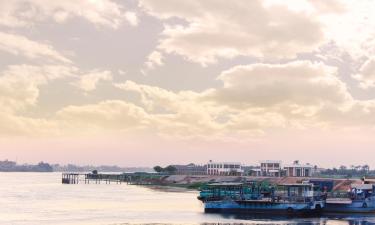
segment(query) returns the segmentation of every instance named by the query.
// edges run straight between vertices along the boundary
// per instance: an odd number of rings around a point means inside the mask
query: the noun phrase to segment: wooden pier
[[[111,174],[87,173],[62,173],[62,184],[109,184],[113,183],[116,184],[120,184],[124,183],[134,185],[148,185],[155,184],[155,181],[159,181],[161,176],[157,174],[147,173],[133,173]]]

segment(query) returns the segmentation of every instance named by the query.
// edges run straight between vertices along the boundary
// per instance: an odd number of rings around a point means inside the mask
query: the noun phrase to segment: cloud
[[[35,23],[47,20],[49,18],[53,18],[58,23],[63,23],[70,19],[70,18],[77,17],[83,18],[92,23],[99,26],[106,26],[115,29],[119,28],[123,21],[127,21],[131,25],[135,27],[138,23],[137,17],[134,12],[127,12],[121,5],[109,0],[85,0],[77,1],[73,0],[55,1],[33,0],[14,0],[10,1],[2,1],[0,4],[0,25],[11,27],[31,26]]]
[[[314,63],[307,61],[294,61],[286,64],[256,64],[237,66],[222,72],[217,78],[224,83],[221,87],[208,89],[201,92],[185,91],[174,92],[158,87],[140,84],[130,81],[114,85],[122,90],[135,92],[140,95],[140,102],[152,120],[152,127],[157,128],[159,133],[163,135],[183,138],[196,136],[209,138],[216,137],[224,138],[228,137],[247,138],[264,133],[271,128],[291,129],[353,127],[374,126],[374,120],[369,117],[375,112],[374,102],[368,101],[354,100],[345,83],[338,78],[336,68],[319,63]]]
[[[167,0],[157,1],[141,0],[139,5],[148,13],[165,21],[165,26],[157,50],[177,54],[187,58],[188,60],[200,63],[204,65],[216,62],[218,58],[232,58],[238,56],[249,56],[265,58],[294,58],[299,53],[314,51],[324,40],[322,25],[304,12],[296,12],[283,5],[276,5],[264,6],[261,1],[256,0],[250,2],[245,0],[227,1],[205,1],[191,0],[178,2]],[[179,18],[187,23],[169,23],[168,19]]]
[[[372,116],[375,112],[375,101],[354,100],[346,86],[336,75],[337,69],[321,63],[305,61],[293,61],[285,64],[265,64],[259,63],[247,65],[235,66],[218,74],[217,79],[222,82],[222,86],[201,91],[172,91],[159,87],[129,81],[113,84],[118,88],[126,92],[132,92],[139,95],[139,99],[133,98],[129,100],[122,99],[101,101],[89,104],[68,105],[63,107],[47,119],[27,117],[21,114],[28,108],[36,105],[39,94],[39,86],[48,84],[50,80],[68,77],[79,78],[90,77],[86,90],[92,90],[100,78],[110,75],[109,71],[85,73],[75,68],[51,66],[38,67],[27,65],[19,65],[7,68],[0,78],[0,103],[3,107],[0,113],[5,120],[15,124],[14,128],[8,123],[0,124],[0,132],[16,135],[44,135],[49,128],[51,135],[74,136],[79,135],[112,134],[150,134],[173,139],[192,139],[244,141],[266,134],[271,129],[341,128],[374,127],[375,121]]]
[[[125,17],[130,24],[130,25],[135,26],[137,26],[139,24],[139,20],[136,13],[134,12],[126,12],[125,15]]]
[[[0,50],[7,52],[14,55],[21,55],[31,59],[43,57],[48,59],[52,59],[55,61],[66,63],[71,63],[71,61],[62,55],[57,51],[50,45],[40,43],[31,40],[23,36],[19,35],[0,32]]]
[[[146,66],[150,69],[152,69],[156,66],[162,66],[164,64],[163,59],[163,55],[158,51],[153,51],[148,55],[146,63],[145,62]]]
[[[353,77],[358,80],[360,81],[360,86],[363,88],[375,87],[375,58],[373,57],[371,57],[364,62],[359,69],[358,74],[354,75]]]
[[[53,136],[57,136],[61,134],[58,126],[58,122],[46,119],[33,118],[11,114],[0,110],[0,139],[4,137],[13,137],[26,136],[30,137]]]
[[[98,71],[94,70],[86,74],[81,75],[79,80],[72,83],[75,86],[81,89],[86,92],[92,91],[96,89],[99,82],[102,81],[111,81],[113,77],[111,72],[107,70],[103,71]]]
[[[69,66],[53,65],[33,66],[35,65],[20,64],[22,65],[11,65],[5,70],[0,73],[0,137],[19,136],[55,136],[60,134],[59,123],[53,120],[45,118],[34,118],[29,115],[23,115],[32,107],[37,107],[38,99],[40,95],[40,87],[47,85],[50,81],[58,79],[63,79],[68,77],[72,77],[77,70],[77,68]]]
[[[51,80],[59,79],[73,76],[77,69],[74,67],[70,67],[54,65],[35,66],[31,65],[24,64],[20,65],[12,65],[7,67],[7,69],[0,74],[0,105],[2,106],[0,111],[17,111],[26,109],[27,107],[35,105],[39,96],[39,86],[48,84],[47,83]]]
[[[207,97],[224,104],[232,105],[239,108],[254,107],[271,107],[283,104],[302,106],[310,106],[319,107],[326,104],[344,105],[353,99],[347,89],[346,84],[339,80],[336,75],[337,71],[334,67],[327,66],[322,63],[312,63],[308,61],[295,61],[284,64],[264,64],[258,63],[249,65],[237,66],[222,72],[218,79],[223,82],[223,87],[213,90],[207,92]]]
[[[57,112],[57,119],[61,122],[63,127],[72,131],[80,133],[92,133],[117,130],[123,131],[140,128],[147,125],[148,121],[148,116],[142,108],[135,105],[134,104],[119,100],[106,100],[108,101],[103,101],[96,104],[92,104],[76,106],[67,106]]]
[[[336,0],[327,1],[323,0],[309,0],[309,4],[310,3],[315,7],[318,12],[323,13],[329,13],[327,14],[334,13],[343,13],[347,11],[347,7],[342,1]]]

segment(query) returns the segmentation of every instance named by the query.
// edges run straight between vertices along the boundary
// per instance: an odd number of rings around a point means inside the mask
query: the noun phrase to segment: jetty
[[[156,181],[159,180],[162,175],[150,173],[138,172],[133,173],[111,174],[103,173],[99,173],[95,172],[89,173],[62,173],[62,184],[109,184],[113,183],[114,184],[120,184],[125,183],[131,185],[150,185],[155,184]]]

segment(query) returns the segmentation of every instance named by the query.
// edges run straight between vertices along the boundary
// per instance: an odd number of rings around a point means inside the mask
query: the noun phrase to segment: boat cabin
[[[360,200],[365,199],[374,195],[375,191],[375,185],[371,184],[353,184],[351,187],[350,193],[349,194],[351,199],[354,200]]]
[[[212,183],[205,186],[201,188],[200,193],[198,199],[202,201],[218,200],[223,199],[227,199],[229,198],[233,200],[256,199],[260,199],[265,193],[270,192],[266,186],[260,183],[252,182],[243,183],[225,182],[219,183]]]
[[[309,183],[303,183],[301,184],[286,184],[278,185],[275,191],[273,198],[277,201],[301,202],[308,202],[313,200],[317,201],[321,200],[321,194],[318,190],[313,184]]]

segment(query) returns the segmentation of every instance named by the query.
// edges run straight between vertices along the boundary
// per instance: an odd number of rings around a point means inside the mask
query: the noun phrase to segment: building
[[[286,176],[295,177],[311,177],[312,175],[313,170],[313,166],[309,164],[300,164],[298,160],[296,160],[292,165],[288,165],[284,166],[284,171],[285,169]]]
[[[193,163],[189,163],[191,164],[183,165],[171,165],[175,168],[176,168],[175,174],[180,175],[206,175],[207,173],[207,165],[197,165]]]
[[[229,175],[238,176],[242,176],[244,172],[241,163],[235,162],[214,162],[210,160],[207,165],[207,174],[210,175],[214,175],[231,176]]]
[[[274,177],[278,177],[282,176],[282,172],[281,161],[277,160],[264,160],[260,162],[260,169],[259,169],[255,171],[257,176],[263,176]]]

